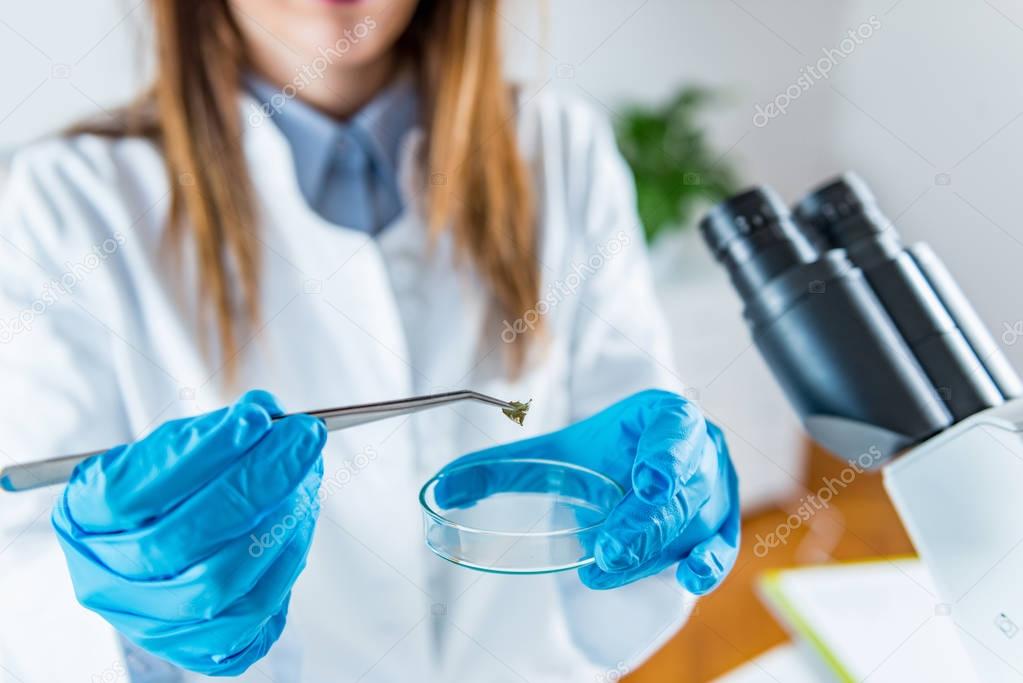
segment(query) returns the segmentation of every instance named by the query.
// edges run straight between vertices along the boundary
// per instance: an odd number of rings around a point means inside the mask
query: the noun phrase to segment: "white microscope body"
[[[882,469],[886,487],[936,586],[935,618],[951,618],[982,683],[1023,683],[1023,457],[1023,382],[943,263],[924,243],[906,247],[865,182],[854,174],[844,174],[814,189],[791,210],[772,189],[760,185],[715,205],[699,225],[708,247],[726,270],[744,305],[743,313],[757,347],[815,442],[851,462],[861,453],[880,453],[887,461]]]
[[[884,484],[920,556],[928,568],[939,593],[935,600],[936,615],[952,618],[981,683],[1023,683],[1023,399],[1017,399],[973,415],[904,453],[883,468]]]

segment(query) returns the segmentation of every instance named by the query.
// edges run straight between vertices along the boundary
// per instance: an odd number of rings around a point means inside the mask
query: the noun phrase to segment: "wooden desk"
[[[721,588],[698,603],[696,612],[681,632],[642,667],[625,679],[629,683],[706,683],[789,638],[761,604],[754,591],[757,578],[767,569],[894,555],[913,554],[913,549],[904,530],[884,492],[879,474],[863,473],[846,486],[831,484],[837,492],[828,505],[794,528],[787,542],[756,556],[754,548],[758,534],[765,537],[787,523],[790,514],[798,509],[804,499],[798,498],[779,508],[751,512],[744,518],[742,547],[734,570]],[[844,465],[821,450],[812,447],[805,474],[807,493],[820,490],[829,478],[840,479]]]

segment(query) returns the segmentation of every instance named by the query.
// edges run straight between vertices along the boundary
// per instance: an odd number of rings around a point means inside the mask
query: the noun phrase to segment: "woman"
[[[674,386],[664,326],[656,307],[627,175],[607,125],[584,106],[549,93],[516,94],[500,79],[497,0],[245,0],[193,3],[153,0],[159,66],[154,89],[109,127],[92,126],[24,150],[15,163],[0,222],[4,248],[0,279],[7,336],[1,350],[3,431],[10,461],[127,443],[81,465],[66,488],[5,497],[0,579],[16,593],[6,600],[0,664],[20,680],[191,680],[206,675],[242,675],[245,680],[591,680],[632,668],[676,632],[696,595],[714,588],[731,568],[739,537],[735,478],[721,434],[677,394],[646,389]],[[483,455],[560,457],[603,469],[630,490],[597,540],[596,563],[575,574],[515,577],[480,574],[446,564],[424,550],[416,491],[455,455],[484,448]],[[332,434],[308,416],[270,422],[276,413],[434,392],[455,387],[535,400],[524,430],[482,407],[433,412]],[[467,505],[487,492],[467,481],[451,502]]]

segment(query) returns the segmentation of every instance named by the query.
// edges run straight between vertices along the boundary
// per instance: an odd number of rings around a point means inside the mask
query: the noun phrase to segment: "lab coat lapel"
[[[306,203],[299,189],[288,144],[270,120],[264,122],[246,134],[246,148],[256,196],[260,199],[263,217],[259,238],[265,248],[264,301],[267,317],[283,310],[299,295],[303,306],[299,306],[336,334],[336,338],[309,340],[304,346],[324,362],[319,371],[329,368],[344,395],[380,397],[383,390],[407,389],[410,369],[401,320],[381,253],[370,235],[323,221]]]
[[[270,364],[261,359],[252,365],[254,374],[271,372],[269,380],[283,395],[289,410],[366,402],[413,395],[415,371],[384,256],[372,236],[324,221],[305,203],[293,174],[291,153],[282,135],[267,121],[247,132],[246,147],[256,195],[260,198],[263,218],[259,238],[265,247],[264,306],[272,333],[266,335]],[[394,419],[333,433],[324,452],[324,478],[320,493],[320,519],[306,569],[294,590],[288,626],[301,635],[304,671],[314,678],[345,660],[352,671],[370,667],[402,633],[410,633],[404,643],[416,659],[429,657],[426,633],[414,633],[429,604],[424,595],[423,548],[407,541],[422,534],[417,492],[422,479],[413,426],[408,420]],[[360,603],[358,624],[322,607]],[[409,219],[408,214],[391,227],[400,229]]]
[[[409,358],[415,370],[412,379],[415,393],[433,393],[470,388],[502,395],[504,391],[501,343],[495,336],[484,333],[491,310],[489,291],[467,258],[458,258],[451,230],[445,230],[432,239],[422,218],[424,214],[422,188],[428,186],[415,161],[420,153],[423,137],[420,131],[409,136],[403,149],[400,180],[407,208],[406,219],[391,226],[378,237],[379,247],[384,256],[409,345]],[[487,418],[494,416],[484,407],[466,404],[417,416],[413,421],[419,431],[418,448],[426,477],[465,450],[463,435],[492,431]],[[501,440],[496,434],[485,445]]]
[[[403,218],[379,234],[378,245],[384,258],[409,345],[410,360],[415,369],[413,380],[418,394],[462,388],[478,356],[483,320],[486,313],[487,291],[466,259],[457,259],[451,231],[445,230],[432,239],[425,224],[422,187],[426,185],[415,163],[423,141],[422,131],[416,130],[407,137],[402,150],[399,181],[407,209]]]

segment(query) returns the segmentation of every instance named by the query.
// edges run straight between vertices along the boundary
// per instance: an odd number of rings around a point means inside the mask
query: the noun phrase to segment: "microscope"
[[[935,609],[950,615],[979,677],[984,683],[1023,682],[1023,452],[1023,384],[940,259],[924,243],[906,247],[865,183],[855,174],[847,174],[816,189],[790,210],[769,187],[757,187],[714,206],[699,226],[705,242],[726,270],[745,307],[743,314],[758,349],[814,440],[841,458],[862,467],[881,468],[886,489],[939,592]]]

